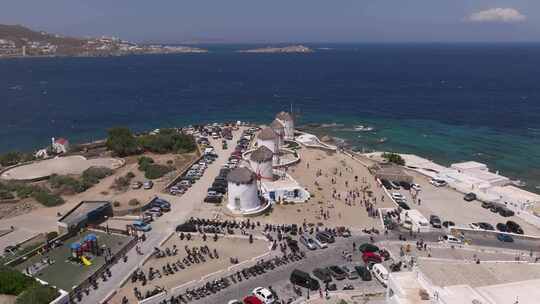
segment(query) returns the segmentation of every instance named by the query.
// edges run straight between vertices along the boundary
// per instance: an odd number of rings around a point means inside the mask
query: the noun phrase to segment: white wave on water
[[[320,127],[323,128],[334,128],[341,127],[345,126],[342,124],[334,123],[330,123],[328,124],[321,124]]]

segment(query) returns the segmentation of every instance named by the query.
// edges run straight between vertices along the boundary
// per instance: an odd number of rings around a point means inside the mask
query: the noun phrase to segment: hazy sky
[[[134,41],[180,42],[194,40],[233,42],[385,42],[476,41],[540,41],[540,0],[271,0],[267,1],[257,0],[47,0],[3,0],[0,9],[0,23],[25,25],[42,30],[70,35],[114,35]]]

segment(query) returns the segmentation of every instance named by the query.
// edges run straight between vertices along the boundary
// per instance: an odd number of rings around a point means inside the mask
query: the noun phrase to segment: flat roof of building
[[[539,303],[540,295],[540,278],[535,280],[529,280],[489,286],[481,287],[477,288],[477,291],[485,297],[491,300],[495,303],[508,303],[531,304],[535,304]]]
[[[57,221],[63,223],[69,226],[73,224],[78,224],[79,222],[87,217],[88,213],[106,206],[111,204],[107,201],[83,201],[80,203]]]
[[[509,262],[498,262],[486,261],[479,264],[461,261],[437,261],[423,258],[419,260],[418,265],[421,271],[434,285],[442,287],[458,285],[469,285],[472,287],[478,287],[503,284],[527,280],[535,280],[540,279],[540,264]]]
[[[508,185],[510,186],[498,186],[491,188],[491,190],[502,196],[507,196],[511,197],[516,198],[525,202],[533,202],[540,203],[540,195],[519,188],[514,186]]]

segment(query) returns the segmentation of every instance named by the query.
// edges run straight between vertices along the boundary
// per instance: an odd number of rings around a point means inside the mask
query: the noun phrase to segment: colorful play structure
[[[88,266],[92,265],[92,263],[89,259],[85,254],[88,253],[94,256],[99,256],[99,248],[96,234],[89,234],[80,242],[75,242],[70,245],[71,251],[71,255],[74,260],[80,261],[83,265]]]

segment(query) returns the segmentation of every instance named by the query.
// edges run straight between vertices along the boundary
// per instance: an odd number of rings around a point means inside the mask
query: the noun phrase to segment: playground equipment
[[[83,255],[82,257],[81,255],[81,259],[82,263],[86,266],[89,266],[93,264]]]
[[[85,252],[95,256],[99,256],[99,248],[96,234],[89,234],[80,242],[75,242],[70,245],[71,251],[71,255],[73,259],[81,261],[84,265],[89,266],[92,264],[85,255]]]

